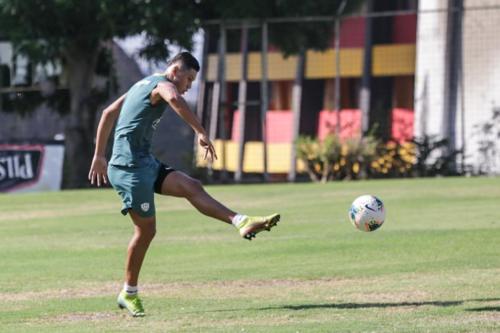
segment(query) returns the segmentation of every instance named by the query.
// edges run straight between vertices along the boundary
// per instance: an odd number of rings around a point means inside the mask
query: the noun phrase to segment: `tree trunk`
[[[292,93],[293,130],[293,134],[291,145],[292,147],[291,152],[290,165],[290,169],[288,175],[288,181],[293,183],[296,179],[296,150],[295,145],[300,133],[300,126],[302,103],[302,94],[306,60],[306,52],[304,48],[300,52],[297,61],[296,75]]]
[[[92,87],[98,52],[97,46],[94,50],[86,50],[82,49],[77,46],[69,47],[66,57],[67,66],[68,84],[70,95],[70,111],[67,119],[65,131],[65,157],[64,180],[63,184],[64,188],[80,188],[89,186],[88,177],[88,173],[93,155],[94,145],[94,132],[96,112],[95,106],[91,102]]]

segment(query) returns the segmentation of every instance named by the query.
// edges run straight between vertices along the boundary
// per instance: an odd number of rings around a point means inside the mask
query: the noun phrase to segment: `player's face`
[[[184,94],[186,92],[191,88],[192,82],[196,79],[197,73],[194,69],[185,69],[185,70],[179,67],[178,67],[175,73],[173,82],[176,86],[180,94]]]

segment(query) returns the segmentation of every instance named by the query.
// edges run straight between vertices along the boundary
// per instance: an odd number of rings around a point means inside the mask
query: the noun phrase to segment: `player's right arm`
[[[103,183],[107,184],[107,163],[105,155],[108,140],[113,127],[117,119],[126,96],[126,93],[116,100],[104,110],[100,119],[96,136],[96,144],[95,151],[88,177],[92,185],[96,182],[98,187]]]
[[[213,160],[218,158],[214,147],[205,130],[196,116],[189,108],[186,102],[172,82],[160,82],[152,93],[154,99],[156,95],[158,95],[167,102],[178,115],[187,123],[188,123],[197,134],[199,143],[205,150],[205,159]]]

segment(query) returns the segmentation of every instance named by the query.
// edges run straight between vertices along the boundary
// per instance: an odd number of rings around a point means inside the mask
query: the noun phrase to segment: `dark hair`
[[[194,69],[197,73],[200,69],[200,66],[198,60],[190,53],[185,51],[179,53],[172,58],[167,62],[167,67],[168,67],[175,63],[180,61],[183,68],[184,69]]]

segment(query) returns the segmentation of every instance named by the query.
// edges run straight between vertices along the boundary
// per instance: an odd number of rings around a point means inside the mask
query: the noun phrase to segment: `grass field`
[[[351,332],[500,332],[500,178],[447,178],[443,179],[393,180],[300,184],[209,186],[206,190],[234,209],[251,214],[282,212],[282,220],[276,229],[250,242],[240,239],[235,229],[201,215],[181,199],[157,197],[158,233],[146,258],[141,277],[141,290],[147,313],[145,318],[133,319],[116,307],[115,298],[121,287],[125,252],[132,230],[128,217],[121,216],[118,196],[111,190],[89,190],[0,196],[0,332]],[[365,233],[355,230],[347,220],[347,210],[354,197],[367,193],[375,194],[384,200],[387,211],[386,224],[377,232]]]

